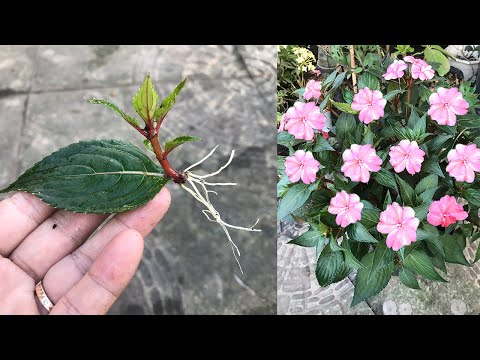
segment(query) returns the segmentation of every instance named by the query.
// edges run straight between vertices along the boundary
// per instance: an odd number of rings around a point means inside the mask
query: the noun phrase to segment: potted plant
[[[463,72],[465,82],[466,81],[474,81],[475,79],[480,61],[480,45],[450,45],[445,49],[455,58],[449,60],[451,65],[452,66],[459,69]]]

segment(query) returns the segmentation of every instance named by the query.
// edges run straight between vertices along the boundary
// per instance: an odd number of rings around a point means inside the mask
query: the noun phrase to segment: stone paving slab
[[[32,46],[18,45],[0,45],[0,95],[18,92],[26,92],[30,89],[32,79],[34,72],[34,64],[35,50]]]
[[[145,75],[148,71],[154,80],[161,79],[162,81],[175,80],[188,76],[213,79],[249,77],[249,73],[254,77],[268,77],[272,72],[270,68],[264,70],[267,66],[258,62],[246,68],[243,64],[233,45],[212,45],[208,46],[196,45],[107,45],[85,46],[39,45],[37,49],[36,62],[38,69],[32,83],[32,91],[38,91],[108,86],[129,85],[143,81]],[[257,55],[272,57],[274,47],[261,51],[256,51]],[[255,51],[256,46],[248,46],[243,52]]]
[[[303,225],[291,223],[282,223],[282,228],[278,229],[277,244],[277,272],[278,290],[277,305],[279,314],[329,314],[358,315],[362,314],[391,315],[444,315],[451,314],[460,315],[467,314],[476,315],[480,314],[480,264],[478,263],[471,267],[453,264],[447,264],[448,275],[443,274],[449,283],[440,283],[418,278],[422,290],[415,290],[405,287],[395,275],[384,290],[378,295],[351,308],[350,304],[353,297],[354,285],[354,274],[340,282],[324,288],[319,287],[315,277],[315,249],[296,246],[286,244],[289,240],[298,236],[308,229],[308,225]],[[468,245],[464,252],[467,259],[472,263],[478,243]]]
[[[20,138],[21,129],[24,115],[25,95],[16,95],[14,96],[7,96],[0,99],[0,156],[0,188],[4,188],[13,180],[15,175],[11,171],[17,167],[16,159]],[[0,194],[0,199],[1,199],[7,196],[3,194]]]
[[[156,81],[160,97],[166,96],[185,75],[192,75],[165,123],[163,138],[185,134],[200,136],[206,141],[184,145],[172,157],[174,167],[183,168],[197,161],[216,145],[220,145],[215,154],[199,168],[198,172],[215,170],[226,162],[232,149],[237,150],[234,162],[215,180],[239,182],[237,187],[220,189],[218,198],[212,199],[225,221],[249,227],[259,216],[262,233],[249,233],[232,230],[231,234],[242,252],[241,261],[244,274],[239,271],[226,238],[218,225],[210,222],[201,214],[202,207],[174,183],[167,185],[173,197],[171,208],[162,222],[146,240],[145,252],[138,272],[126,291],[111,310],[111,314],[188,314],[211,313],[233,314],[276,313],[276,300],[275,213],[275,134],[272,120],[275,115],[275,86],[271,69],[254,64],[245,66],[239,59],[239,51],[233,46],[198,46],[180,47],[158,46],[120,47],[114,50],[103,47],[61,47],[44,46],[24,49],[34,53],[32,91],[29,95],[25,113],[25,125],[18,158],[19,172],[58,148],[80,140],[107,138],[124,139],[142,147],[141,137],[111,111],[98,105],[88,104],[82,99],[86,96],[107,97],[133,114],[130,101],[143,80],[144,73],[149,70]],[[8,142],[0,142],[0,159],[3,164],[8,155]],[[270,64],[275,62],[275,46],[270,53],[266,47],[259,56],[270,56]],[[266,94],[268,86],[263,83],[271,84],[270,97],[259,97],[259,89]],[[0,112],[0,127],[2,134],[7,118]],[[10,142],[16,136],[9,133]]]

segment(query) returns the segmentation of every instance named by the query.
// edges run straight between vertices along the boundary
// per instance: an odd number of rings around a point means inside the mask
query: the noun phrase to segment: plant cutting
[[[458,86],[447,78],[443,49],[436,45],[423,46],[423,51],[417,52],[410,45],[397,45],[394,54],[381,46],[342,46],[344,56],[337,56],[341,61],[330,75],[314,79],[311,89],[321,89],[290,104],[279,125],[277,138],[278,148],[278,221],[294,221],[310,224],[307,232],[290,241],[292,245],[316,248],[316,277],[320,286],[329,286],[356,272],[353,306],[381,292],[394,275],[406,286],[418,290],[422,283],[417,280],[447,282],[448,278],[446,263],[472,266],[463,254],[468,242],[478,241],[480,221],[480,117],[474,112],[479,103],[471,83],[463,82]],[[325,120],[328,112],[331,116],[330,123]],[[480,259],[479,249],[473,262]],[[434,55],[437,62],[429,61]]]
[[[179,83],[175,88],[161,103],[148,74],[133,99],[132,104],[140,119],[131,116],[110,101],[96,98],[87,99],[88,103],[104,105],[118,114],[136,130],[143,137],[146,148],[154,153],[158,163],[153,162],[144,152],[130,143],[118,140],[103,140],[81,141],[63,148],[46,157],[26,171],[14,182],[0,192],[21,191],[31,193],[53,207],[79,213],[117,213],[134,209],[148,202],[170,181],[176,183],[205,207],[202,211],[208,220],[219,224],[230,242],[234,256],[239,266],[238,258],[240,251],[231,238],[228,228],[254,232],[262,230],[254,228],[258,221],[250,227],[241,227],[229,224],[224,221],[210,200],[212,194],[219,195],[212,188],[237,185],[234,183],[211,182],[209,178],[213,177],[230,165],[234,155],[232,150],[229,160],[218,170],[208,174],[199,174],[191,171],[210,157],[217,147],[210,151],[203,159],[181,171],[173,168],[169,160],[173,150],[186,143],[201,140],[197,137],[186,135],[167,140],[162,146],[159,139],[162,125],[168,113],[174,105],[179,94],[186,83],[186,79]]]

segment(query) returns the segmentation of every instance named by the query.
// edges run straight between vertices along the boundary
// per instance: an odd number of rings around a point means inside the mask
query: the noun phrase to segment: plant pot
[[[478,57],[478,52],[476,56],[474,51],[471,55],[475,58],[473,59],[467,60],[464,58],[466,53],[465,49],[465,45],[449,45],[445,50],[451,53],[455,58],[455,60],[449,59],[450,65],[462,71],[465,81],[474,81],[476,76],[480,60]]]

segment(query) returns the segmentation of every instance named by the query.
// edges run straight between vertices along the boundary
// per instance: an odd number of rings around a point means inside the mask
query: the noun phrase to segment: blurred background
[[[129,141],[143,149],[142,137],[115,113],[104,107],[87,103],[83,98],[92,96],[110,99],[133,116],[131,101],[142,82],[146,73],[150,73],[161,100],[185,77],[189,78],[173,109],[169,113],[162,128],[161,139],[186,134],[202,137],[204,141],[184,145],[173,153],[170,160],[175,168],[182,169],[204,157],[215,145],[219,145],[215,154],[200,167],[210,173],[226,162],[232,149],[237,150],[232,165],[215,178],[218,182],[233,181],[240,185],[223,189],[212,200],[226,222],[242,226],[251,226],[258,217],[261,233],[230,231],[242,254],[240,260],[245,274],[240,272],[223,231],[218,224],[210,223],[201,212],[202,206],[174,183],[167,184],[172,196],[171,208],[163,220],[147,238],[143,259],[133,281],[111,310],[110,314],[276,314],[276,245],[275,240],[276,198],[275,194],[276,174],[276,139],[272,121],[276,112],[276,46],[121,46],[117,45],[81,46],[35,46],[0,46],[0,188],[5,187],[36,162],[59,148],[80,140],[112,138]],[[1,200],[10,195],[0,195]]]

